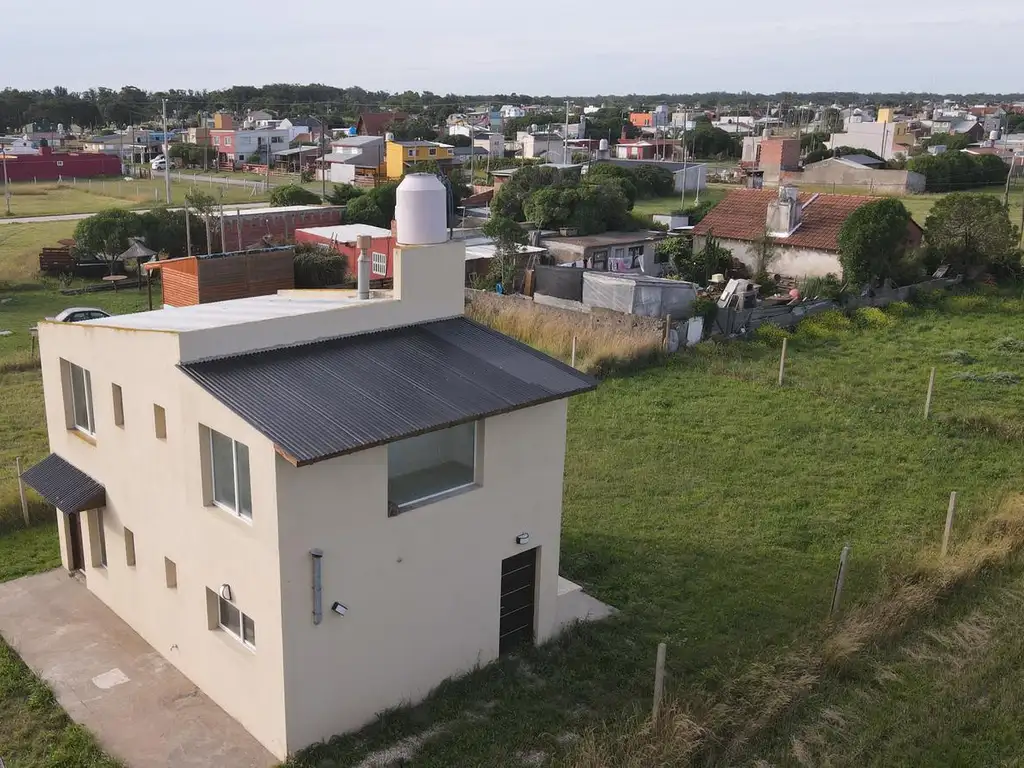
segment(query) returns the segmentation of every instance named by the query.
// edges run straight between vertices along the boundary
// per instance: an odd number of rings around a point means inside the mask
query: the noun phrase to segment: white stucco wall
[[[170,333],[125,331],[79,324],[41,323],[39,335],[50,449],[105,485],[108,504],[103,512],[108,567],[94,567],[88,513],[81,514],[87,587],[276,755],[283,756],[286,743],[278,565],[275,454],[269,441],[176,369],[178,336]],[[250,524],[215,506],[204,504],[203,465],[200,456],[200,423],[248,445],[254,518]],[[96,438],[91,443],[66,428],[60,358],[90,370]],[[230,584],[236,605],[256,622],[256,653],[228,635],[208,628],[206,590]],[[112,382],[121,385],[125,426],[114,426]],[[157,439],[154,424],[154,403],[166,409],[167,439]],[[127,565],[124,528],[134,533],[136,566]],[[177,588],[166,587],[164,557],[176,563]],[[67,564],[65,525],[61,525],[62,553]]]
[[[280,458],[277,463],[280,520],[288,745],[290,751],[370,722],[382,709],[420,700],[443,680],[492,661],[497,656],[501,560],[527,549],[540,547],[535,629],[538,640],[547,640],[554,633],[567,402],[560,401],[485,420],[479,439],[481,486],[391,517],[387,517],[387,450],[385,446],[297,469]],[[320,626],[313,626],[310,548],[322,548],[324,618]],[[334,600],[349,608],[344,618],[329,611]],[[529,532],[529,545],[517,545],[516,535]]]
[[[837,254],[829,252],[783,246],[779,245],[775,258],[768,269],[769,273],[793,277],[822,276],[831,273],[841,277],[842,268]],[[756,269],[756,251],[753,244],[743,241],[716,238],[719,245],[730,250],[735,257],[751,270]],[[695,250],[703,248],[706,238],[695,237]]]

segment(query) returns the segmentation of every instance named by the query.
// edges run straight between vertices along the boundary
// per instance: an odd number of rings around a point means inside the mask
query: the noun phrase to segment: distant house
[[[394,180],[400,179],[407,171],[410,166],[423,162],[436,162],[442,171],[449,169],[454,163],[453,146],[439,142],[420,140],[412,141],[386,141],[386,160],[387,178]]]
[[[326,173],[329,181],[337,183],[372,185],[386,173],[385,162],[385,139],[379,136],[350,136],[330,142],[331,152],[321,159],[321,173]]]
[[[847,122],[845,132],[832,134],[826,145],[830,148],[847,147],[866,149],[887,160],[900,156],[906,156],[915,142],[915,136],[910,132],[908,122]]]
[[[547,249],[556,262],[601,271],[630,273],[637,272],[660,277],[665,265],[655,251],[655,246],[666,236],[661,233],[639,232],[611,232],[582,236],[552,236],[541,238],[539,245]]]
[[[363,112],[359,116],[356,126],[358,135],[365,136],[384,136],[392,124],[406,121],[410,116],[405,112]]]
[[[564,142],[563,137],[556,133],[537,132],[537,133],[522,132],[516,137],[522,146],[522,158],[538,158],[545,157],[552,152],[557,152],[560,160]]]
[[[676,154],[681,151],[681,145],[679,141],[674,139],[620,139],[614,148],[616,159],[648,160],[659,158],[674,159]]]
[[[318,118],[307,115],[284,119],[279,122],[277,127],[288,131],[289,141],[294,141],[305,133],[312,142],[317,140],[323,131],[323,124]]]
[[[795,187],[783,186],[776,190],[741,189],[731,192],[696,225],[693,231],[695,249],[703,248],[709,235],[749,269],[757,269],[757,244],[767,235],[778,251],[769,268],[770,272],[793,277],[841,275],[842,269],[839,259],[838,235],[847,218],[858,208],[880,198],[868,196],[799,193]],[[919,246],[922,236],[921,228],[913,221],[908,225],[907,242],[910,247]]]
[[[853,163],[860,166],[868,168],[884,168],[886,164],[885,161],[867,155],[854,153],[856,154],[842,155],[842,159],[849,163]]]
[[[470,165],[475,157],[477,163],[482,164],[486,163],[489,153],[486,148],[477,146],[471,147],[454,147],[452,150],[453,160],[455,164],[462,165]]]
[[[837,158],[830,158],[804,166],[802,171],[782,174],[784,183],[798,185],[802,184],[822,186],[859,187],[868,193],[901,195],[925,191],[926,178],[921,174],[905,170],[890,170],[879,168],[879,163],[870,157],[861,155],[848,155]],[[858,157],[871,161],[870,165],[854,160]]]

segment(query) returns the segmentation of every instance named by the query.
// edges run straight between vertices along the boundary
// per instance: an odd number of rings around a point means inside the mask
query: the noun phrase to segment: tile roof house
[[[382,710],[421,700],[440,683],[516,649],[551,639],[566,622],[589,615],[596,604],[558,575],[567,397],[596,387],[593,378],[463,316],[466,244],[448,238],[444,187],[433,175],[412,174],[397,192],[393,290],[371,290],[364,270],[357,291],[285,291],[278,294],[116,316],[78,323],[41,322],[38,331],[50,456],[23,474],[26,482],[56,507],[62,564],[83,577],[87,588],[280,759],[308,745],[367,724]]]
[[[402,112],[364,112],[359,115],[356,127],[358,135],[384,136],[388,128],[392,123],[405,121],[409,118],[409,114]]]
[[[771,272],[793,277],[822,276],[831,273],[841,276],[838,237],[845,220],[858,208],[880,198],[871,196],[797,192],[795,187],[782,186],[775,190],[742,189],[731,192],[708,213],[694,228],[695,248],[702,248],[708,236],[712,236],[749,269],[756,269],[755,244],[768,234],[777,247],[777,255],[770,267]],[[908,241],[915,247],[920,243],[922,235],[920,227],[912,221],[908,228]]]

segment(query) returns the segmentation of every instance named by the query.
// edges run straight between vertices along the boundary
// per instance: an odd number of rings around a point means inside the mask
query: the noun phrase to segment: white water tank
[[[423,245],[440,243],[448,241],[447,212],[447,192],[445,186],[435,175],[426,173],[414,173],[406,176],[397,189],[395,214],[397,243],[401,245]]]
[[[607,152],[609,149],[609,143],[607,139],[601,139],[599,142],[599,151],[603,152]]]

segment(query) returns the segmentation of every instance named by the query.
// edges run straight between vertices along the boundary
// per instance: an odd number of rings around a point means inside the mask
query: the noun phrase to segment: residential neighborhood
[[[743,90],[614,95],[596,79],[589,96],[372,90],[315,83],[223,86],[205,79],[184,90],[40,87],[0,89],[0,153],[5,201],[0,235],[0,768],[304,768],[448,766],[1014,765],[1024,734],[1020,677],[1024,536],[1024,93],[914,93],[890,70],[893,93],[802,90]],[[477,50],[473,70],[497,66]],[[423,64],[443,86],[443,66]]]

